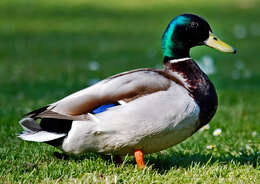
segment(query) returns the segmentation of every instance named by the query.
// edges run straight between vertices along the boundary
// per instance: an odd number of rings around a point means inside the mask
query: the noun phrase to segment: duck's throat
[[[188,90],[190,94],[198,104],[200,107],[200,124],[198,128],[199,128],[206,124],[211,120],[215,113],[217,108],[218,102],[217,95],[215,89],[213,85],[207,76],[191,58],[180,58],[182,59],[177,59],[171,60],[165,63],[165,71],[182,82],[183,82],[183,86]]]
[[[174,45],[169,45],[165,47],[163,47],[163,51],[164,61],[165,62],[176,59],[185,58],[190,57],[190,53],[189,55],[190,50],[189,48],[177,47]]]

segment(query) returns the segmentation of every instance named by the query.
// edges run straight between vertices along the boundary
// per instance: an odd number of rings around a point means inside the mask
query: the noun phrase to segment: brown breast
[[[165,62],[165,71],[173,75],[174,74],[181,76],[186,84],[185,85],[190,94],[195,100],[198,104],[200,108],[200,112],[199,117],[200,123],[197,129],[198,129],[207,124],[213,117],[216,112],[218,104],[218,100],[215,88],[211,82],[208,77],[191,58],[186,60],[178,62]]]

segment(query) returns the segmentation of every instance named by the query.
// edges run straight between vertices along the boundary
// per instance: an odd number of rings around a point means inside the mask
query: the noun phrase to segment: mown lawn
[[[109,0],[105,1],[63,0],[50,1],[38,0],[0,0],[0,183],[125,183],[260,183],[260,81],[260,25],[259,21],[260,13],[260,2],[256,0],[245,1],[241,0],[219,1],[194,0],[181,2],[176,0],[157,0],[129,1]],[[217,114],[211,122],[208,130],[197,133],[182,143],[159,153],[145,156],[148,167],[143,171],[138,169],[132,156],[125,157],[123,165],[116,165],[111,161],[111,157],[88,153],[78,156],[64,156],[55,148],[44,144],[30,143],[19,140],[16,135],[22,130],[18,123],[23,114],[57,100],[69,94],[85,87],[96,81],[117,73],[132,69],[144,67],[158,67],[162,62],[160,46],[160,38],[169,21],[175,16],[185,12],[197,13],[207,19],[215,33],[221,38],[237,48],[239,54],[235,55],[224,54],[205,47],[194,48],[191,54],[193,58],[199,61],[206,56],[214,61],[215,72],[209,76],[217,88],[220,104]],[[220,127],[222,131],[221,136],[213,136],[213,131]],[[207,149],[207,145],[215,145],[215,149]]]

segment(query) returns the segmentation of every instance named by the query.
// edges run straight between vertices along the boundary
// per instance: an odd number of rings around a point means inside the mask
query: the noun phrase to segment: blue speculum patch
[[[119,105],[118,103],[111,103],[113,104],[108,104],[102,105],[98,107],[92,111],[93,114],[97,114],[105,111],[109,108]]]

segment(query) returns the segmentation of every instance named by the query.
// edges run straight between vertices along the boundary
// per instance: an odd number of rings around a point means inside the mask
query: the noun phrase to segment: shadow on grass
[[[242,152],[240,155],[236,156],[232,155],[228,153],[223,153],[223,156],[216,156],[211,154],[195,153],[194,154],[190,153],[181,153],[167,154],[165,155],[161,154],[157,154],[153,156],[149,156],[149,161],[148,165],[152,165],[153,169],[157,170],[158,172],[163,173],[171,169],[172,168],[188,168],[192,166],[197,165],[200,167],[208,165],[212,165],[216,163],[218,163],[222,165],[227,165],[231,163],[237,164],[240,165],[250,165],[254,167],[255,168],[260,165],[259,154],[257,153],[250,154],[244,153]]]
[[[192,166],[198,165],[200,167],[208,165],[212,165],[217,163],[221,165],[227,165],[231,163],[242,165],[250,165],[255,168],[260,165],[259,153],[255,153],[251,154],[241,152],[241,154],[237,156],[232,155],[228,153],[223,153],[223,156],[215,156],[211,154],[197,153],[186,153],[177,152],[164,154],[159,153],[150,155],[145,157],[145,161],[147,162],[147,166],[152,166],[152,168],[160,173],[164,173],[173,168],[177,169],[182,168],[188,168]],[[115,157],[110,155],[104,155],[92,153],[83,154],[78,156],[72,155],[67,155],[63,153],[55,152],[54,154],[56,158],[66,160],[73,160],[79,162],[85,159],[97,159],[98,157],[109,163],[115,163]],[[126,163],[130,164],[135,165],[136,163],[134,158],[127,157]]]
[[[110,163],[120,164],[124,161],[119,157],[114,155],[105,155],[97,153],[85,153],[78,155],[69,155],[62,152],[53,152],[53,154],[57,159],[66,160],[74,160],[76,162],[80,162],[85,159],[90,159],[94,160],[100,158],[105,161],[109,162]]]

